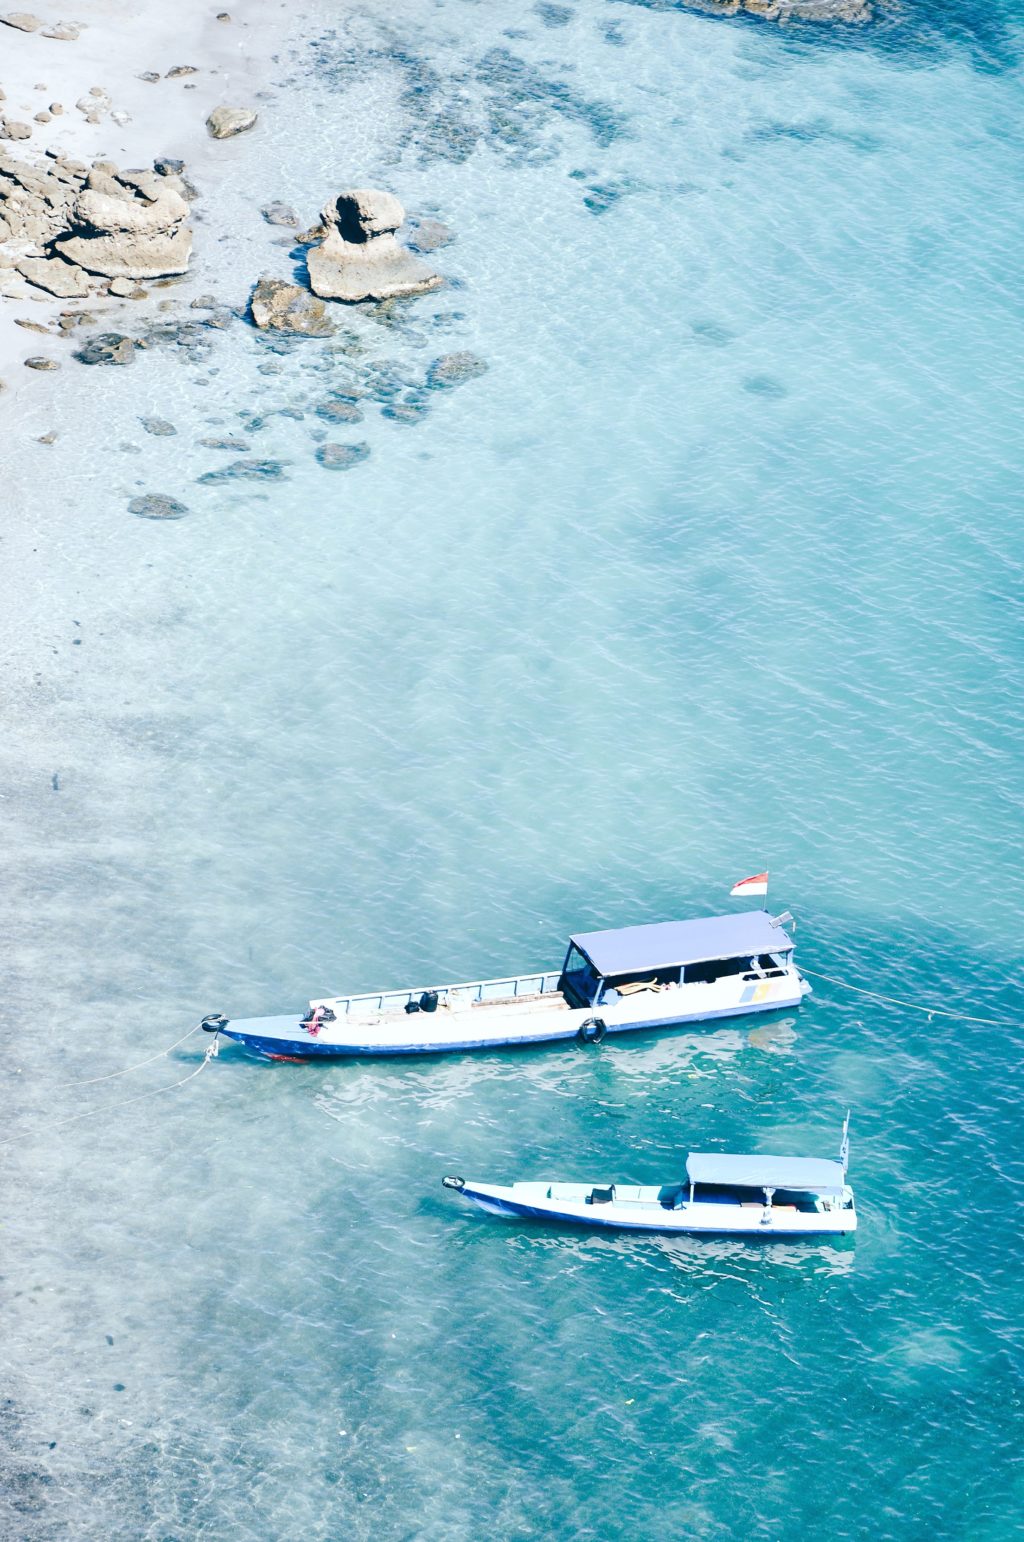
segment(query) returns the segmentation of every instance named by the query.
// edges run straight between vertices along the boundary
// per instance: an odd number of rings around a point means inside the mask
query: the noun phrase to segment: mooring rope
[[[218,1053],[218,1043],[216,1035],[205,1052],[202,1062],[187,1075],[175,1083],[138,1094],[128,1099],[84,1111],[79,1114],[46,1126],[48,1131],[61,1128],[75,1122],[101,1114],[111,1112],[157,1095],[175,1090],[198,1076]],[[0,1141],[0,1147],[15,1143],[23,1138],[19,1135]]]
[[[101,1076],[74,1083],[57,1083],[53,1090],[62,1090],[91,1085],[122,1076],[144,1067],[166,1056],[181,1045],[201,1028],[202,1024],[198,1023],[183,1036],[173,1044],[142,1061]]]
[[[1021,1025],[1006,1019],[998,1020],[972,1016],[963,1012],[947,1010],[897,998],[863,988],[852,983],[809,968],[802,964],[798,966],[800,973],[822,980],[839,987],[890,1005],[925,1013],[930,1018],[937,1016],[989,1026],[1004,1027],[1015,1027]]]

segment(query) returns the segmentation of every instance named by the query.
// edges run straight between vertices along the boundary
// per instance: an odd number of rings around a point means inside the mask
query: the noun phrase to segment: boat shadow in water
[[[792,1051],[798,1041],[797,1019],[790,1006],[758,1013],[752,1020],[736,1019],[689,1022],[621,1030],[597,1043],[581,1043],[574,1037],[530,1043],[497,1045],[481,1050],[448,1050],[334,1055],[265,1053],[222,1035],[218,1044],[218,1055],[266,1069],[303,1066],[334,1072],[343,1068],[399,1064],[406,1071],[415,1066],[430,1074],[441,1065],[464,1067],[506,1063],[525,1068],[549,1058],[585,1060],[614,1056],[619,1069],[634,1070],[638,1074],[682,1069],[686,1061],[702,1058],[728,1061],[747,1048],[778,1056]],[[813,997],[802,1008],[803,1014],[813,1013]],[[626,1051],[634,1065],[623,1064]]]
[[[770,1279],[811,1284],[816,1280],[850,1277],[855,1269],[856,1234],[785,1239],[776,1236],[670,1235],[655,1233],[600,1231],[563,1221],[521,1221],[509,1216],[499,1222],[481,1212],[459,1211],[459,1236],[455,1245],[473,1253],[478,1247],[502,1246],[518,1254],[562,1254],[567,1265],[574,1268],[621,1266],[692,1276],[702,1289],[737,1286],[757,1292]],[[452,1212],[442,1199],[425,1195],[417,1208],[422,1215],[452,1224]],[[660,1283],[669,1294],[677,1294],[672,1279]]]

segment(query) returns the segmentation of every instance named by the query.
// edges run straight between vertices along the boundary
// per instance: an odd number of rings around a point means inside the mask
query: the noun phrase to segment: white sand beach
[[[229,175],[235,151],[231,141],[215,141],[206,130],[206,117],[218,106],[249,106],[258,111],[268,92],[271,61],[286,27],[295,24],[297,14],[282,5],[249,0],[230,11],[204,0],[179,0],[172,6],[150,5],[128,11],[113,0],[83,0],[72,17],[78,38],[46,37],[65,16],[49,9],[35,14],[41,25],[34,31],[0,23],[0,122],[30,127],[30,137],[4,141],[0,147],[30,169],[51,164],[58,155],[88,163],[107,159],[121,168],[150,168],[158,155],[182,159],[202,198],[202,222],[196,225],[196,252],[213,246],[217,238],[213,216],[218,180]],[[18,281],[12,265],[39,250],[24,240],[0,243],[0,371],[8,420],[16,399],[39,393],[40,377],[23,366],[25,358],[49,352],[63,364],[70,354],[63,337],[51,345],[36,331],[17,325],[19,319],[51,327],[62,310],[85,307],[86,302],[57,299]],[[158,289],[147,302],[127,302],[105,297],[87,301],[98,322],[137,321],[163,297]],[[83,109],[93,91],[104,92],[112,105],[92,123]],[[63,108],[47,122],[35,121],[55,104]],[[195,73],[173,74],[184,65]]]

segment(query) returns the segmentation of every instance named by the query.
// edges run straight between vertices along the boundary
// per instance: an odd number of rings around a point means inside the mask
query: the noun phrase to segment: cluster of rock
[[[12,268],[31,284],[61,298],[78,298],[97,291],[133,294],[138,281],[182,274],[187,269],[192,247],[187,185],[180,176],[181,162],[157,160],[152,169],[119,170],[112,162],[99,160],[90,166],[60,154],[52,155],[46,165],[31,167],[0,151],[0,248],[0,268]]]
[[[406,220],[404,208],[392,194],[378,190],[358,189],[347,190],[326,203],[320,224],[296,238],[297,243],[308,246],[307,267],[311,292],[299,285],[268,276],[259,279],[251,299],[251,316],[258,328],[321,338],[333,334],[337,325],[322,300],[339,300],[351,303],[409,297],[440,288],[443,277],[407,245],[400,243],[395,234]],[[451,234],[439,221],[423,221],[414,229],[413,243],[421,253],[447,243]],[[270,224],[292,225],[298,222],[293,210],[277,202],[262,211]]]

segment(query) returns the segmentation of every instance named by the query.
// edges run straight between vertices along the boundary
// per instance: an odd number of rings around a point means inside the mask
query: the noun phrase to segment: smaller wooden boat
[[[846,1182],[849,1118],[847,1114],[838,1160],[757,1154],[689,1153],[684,1180],[651,1187],[615,1184],[520,1182],[505,1187],[446,1175],[442,1186],[452,1189],[490,1213],[505,1217],[561,1222],[590,1227],[645,1232],[743,1236],[763,1238],[851,1234],[857,1226],[853,1192]]]

